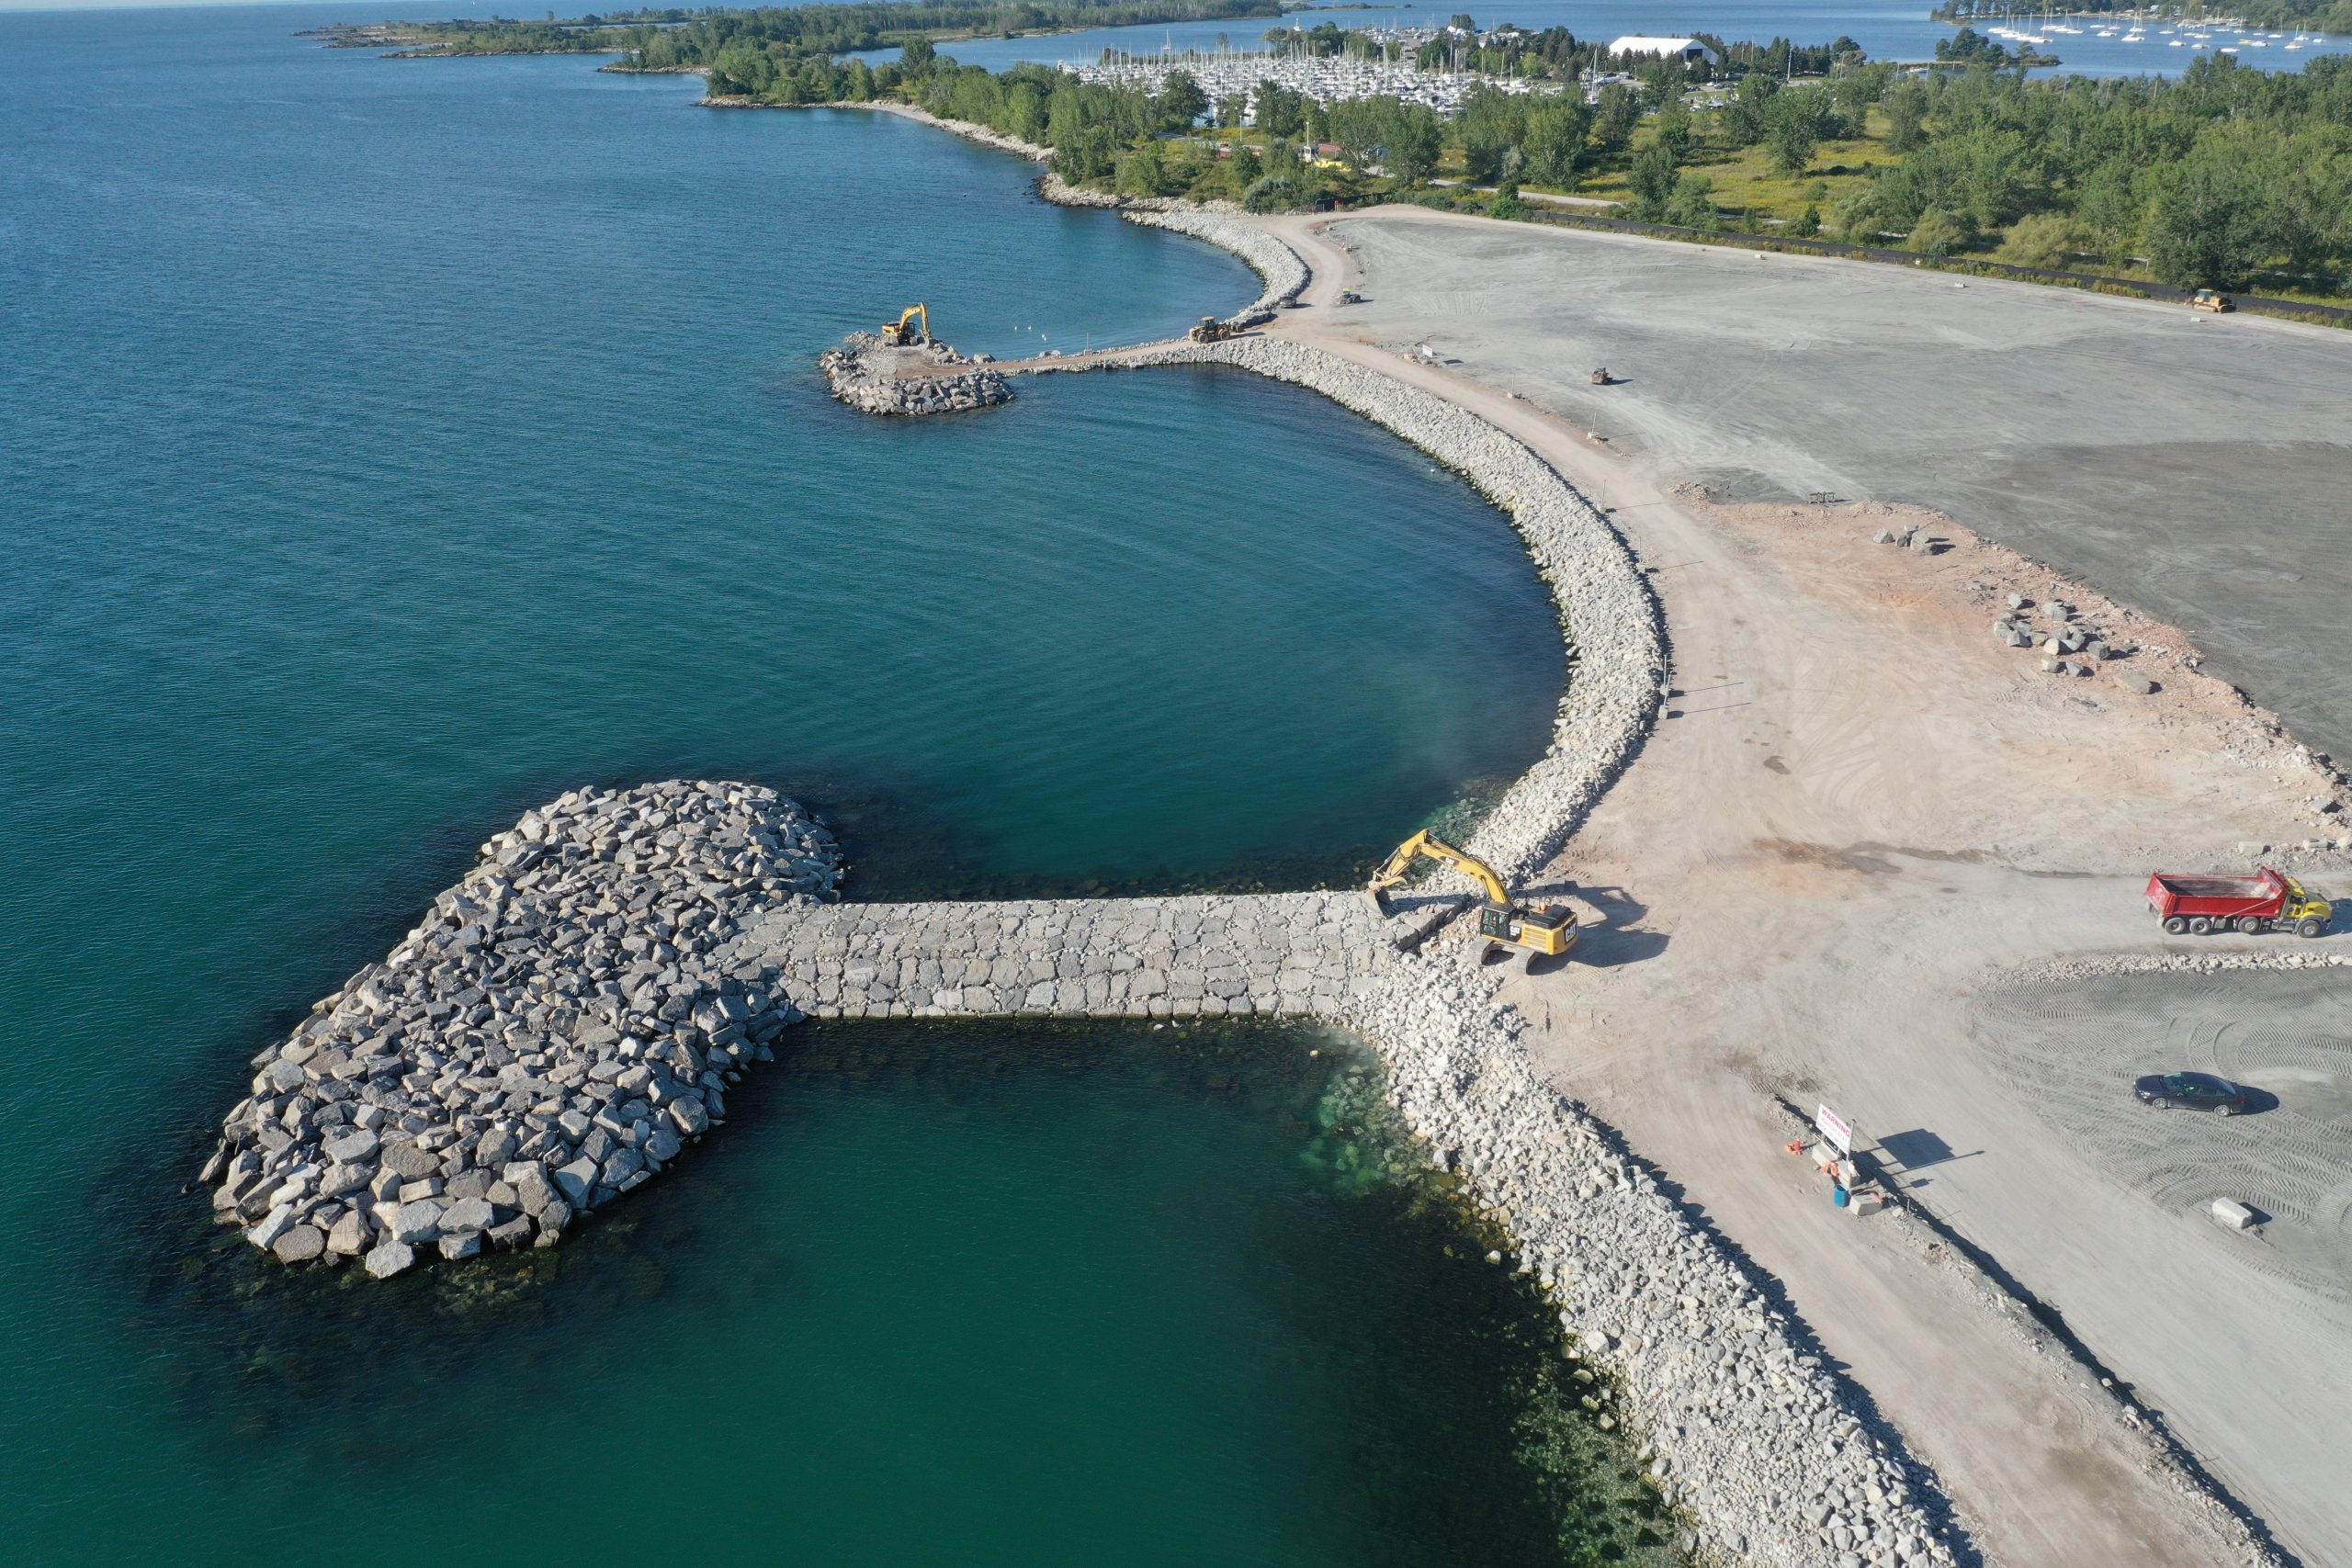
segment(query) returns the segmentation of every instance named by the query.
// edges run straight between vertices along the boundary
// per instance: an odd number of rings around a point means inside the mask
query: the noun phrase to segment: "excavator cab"
[[[1576,941],[1577,930],[1573,911],[1555,906],[1540,908],[1484,901],[1480,912],[1480,931],[1487,940],[1526,949],[1532,955],[1555,956],[1566,953]]]

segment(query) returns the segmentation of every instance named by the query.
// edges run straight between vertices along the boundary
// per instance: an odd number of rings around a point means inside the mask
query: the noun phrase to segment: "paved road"
[[[1482,381],[1527,394],[1726,500],[1801,499],[1815,491],[1929,506],[2189,631],[2211,658],[2208,667],[2279,713],[2317,749],[2352,759],[2352,333],[2238,317],[2199,316],[2176,306],[1849,263],[1520,226],[1448,224],[1435,215],[1336,222],[1329,232],[1356,248],[1369,300],[1350,321],[1392,342],[1430,341]],[[1624,378],[1605,391],[1586,382],[1596,365]]]

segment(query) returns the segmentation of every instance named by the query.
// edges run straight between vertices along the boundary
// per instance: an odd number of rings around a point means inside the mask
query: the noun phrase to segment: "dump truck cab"
[[[2295,877],[2281,874],[2284,889],[2278,923],[2301,930],[2307,921],[2316,920],[2324,931],[2333,920],[2333,906],[2331,901],[2310,894]]]

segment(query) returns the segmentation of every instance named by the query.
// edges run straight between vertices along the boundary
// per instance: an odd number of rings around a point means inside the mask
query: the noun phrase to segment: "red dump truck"
[[[2146,898],[2168,932],[2185,935],[2233,931],[2252,934],[2269,930],[2292,930],[2308,938],[2325,932],[2333,914],[2331,903],[2310,895],[2296,880],[2265,865],[2255,874],[2154,873],[2146,887]]]

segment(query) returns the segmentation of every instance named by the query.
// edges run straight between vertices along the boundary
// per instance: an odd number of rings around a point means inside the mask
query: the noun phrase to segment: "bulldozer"
[[[2233,299],[2215,289],[2200,288],[2192,292],[2187,302],[2191,310],[2214,313],[2226,313],[2234,310]]]
[[[1192,328],[1187,334],[1189,341],[1200,344],[1210,344],[1223,341],[1237,334],[1238,329],[1229,326],[1213,316],[1203,316],[1198,324]]]
[[[1520,950],[1529,966],[1536,956],[1562,956],[1575,945],[1578,933],[1574,911],[1563,906],[1536,907],[1514,902],[1499,875],[1481,859],[1440,840],[1424,829],[1400,845],[1369,883],[1368,891],[1375,908],[1385,919],[1388,913],[1386,891],[1403,883],[1415,863],[1424,857],[1452,867],[1479,885],[1483,896],[1479,912],[1479,931],[1486,943],[1482,957],[1489,959],[1510,949]]]
[[[933,340],[926,303],[918,303],[903,311],[895,322],[886,323],[880,333],[886,346],[901,347],[928,345]]]

